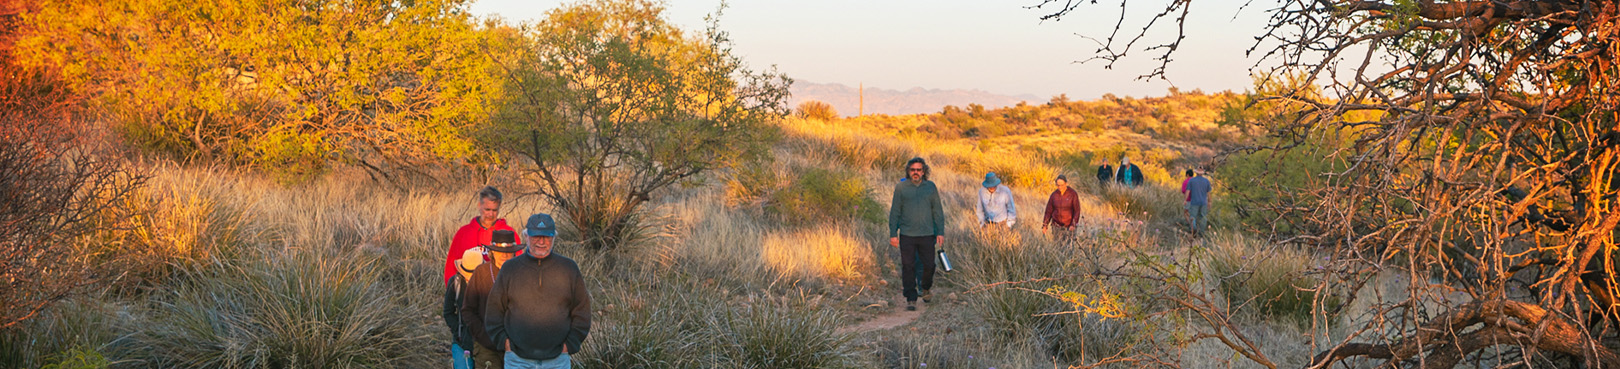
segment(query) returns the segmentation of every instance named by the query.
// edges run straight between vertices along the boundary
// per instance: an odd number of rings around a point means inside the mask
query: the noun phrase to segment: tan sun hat
[[[465,251],[457,263],[459,271],[458,272],[465,278],[469,278],[471,273],[483,262],[483,255],[479,248],[474,247]]]

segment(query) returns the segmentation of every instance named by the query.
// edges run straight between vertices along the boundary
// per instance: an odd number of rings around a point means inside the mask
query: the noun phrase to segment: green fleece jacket
[[[899,183],[895,187],[889,215],[890,237],[896,237],[901,235],[916,237],[944,235],[945,219],[938,190],[933,181],[925,180],[915,182],[907,180]]]

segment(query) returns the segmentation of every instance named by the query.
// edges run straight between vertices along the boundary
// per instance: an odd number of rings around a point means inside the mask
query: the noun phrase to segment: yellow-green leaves
[[[465,158],[474,154],[474,146],[465,133],[474,125],[487,121],[491,96],[501,91],[496,66],[480,46],[488,34],[461,10],[464,0],[309,2],[290,0],[253,0],[210,2],[174,0],[113,0],[96,2],[44,0],[41,11],[25,15],[28,30],[19,42],[19,61],[24,64],[59,69],[75,89],[96,97],[96,109],[137,143],[181,156],[196,156],[258,166],[295,177],[317,172],[334,163],[355,162],[375,171],[388,172],[417,165]]]

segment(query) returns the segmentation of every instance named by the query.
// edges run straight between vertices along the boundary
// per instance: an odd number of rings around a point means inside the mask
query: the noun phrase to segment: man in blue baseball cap
[[[589,331],[591,323],[590,298],[578,266],[573,260],[553,252],[553,239],[556,235],[556,223],[549,214],[540,213],[531,216],[522,233],[529,239],[527,251],[505,264],[496,279],[488,300],[486,328],[492,339],[506,348],[504,364],[507,369],[537,368],[544,369],[571,367],[570,355],[578,352]]]

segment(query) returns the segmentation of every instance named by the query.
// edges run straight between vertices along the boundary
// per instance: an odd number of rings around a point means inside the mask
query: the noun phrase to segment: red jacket
[[[1072,227],[1075,223],[1075,216],[1079,210],[1079,201],[1077,193],[1070,187],[1066,187],[1061,190],[1056,190],[1050,195],[1045,210],[1042,226],[1053,223],[1063,227]]]
[[[447,284],[452,276],[456,274],[455,261],[461,257],[466,250],[482,245],[486,245],[490,243],[492,231],[501,229],[517,231],[507,225],[505,219],[497,219],[491,228],[484,228],[479,222],[478,217],[474,217],[469,224],[462,226],[455,234],[450,245],[444,268],[444,279]]]

